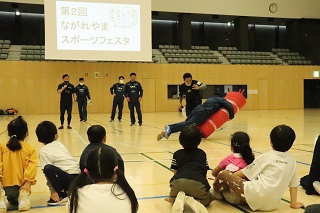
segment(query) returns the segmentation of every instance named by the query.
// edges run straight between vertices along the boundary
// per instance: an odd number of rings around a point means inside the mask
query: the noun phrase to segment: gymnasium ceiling
[[[39,4],[32,4],[16,3],[4,2],[0,2],[0,11],[10,12],[14,12],[18,9],[22,13],[29,13],[44,14],[44,6]],[[225,23],[232,22],[238,17],[234,16],[221,15],[203,14],[191,14],[191,20],[197,22],[202,22]],[[288,19],[278,18],[272,18],[252,17],[248,17],[250,24],[271,25],[284,25]],[[175,21],[179,20],[180,13],[166,12],[158,12],[152,11],[152,20],[170,20]]]

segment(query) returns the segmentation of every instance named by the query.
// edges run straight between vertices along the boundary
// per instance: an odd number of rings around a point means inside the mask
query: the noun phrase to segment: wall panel
[[[125,63],[78,62],[58,62],[0,61],[0,85],[2,93],[0,97],[0,109],[5,109],[11,107],[17,108],[21,114],[34,114],[59,113],[59,96],[56,91],[58,84],[62,82],[61,76],[67,72],[70,76],[70,82],[77,86],[79,77],[85,77],[85,83],[89,88],[91,93],[93,104],[87,108],[90,113],[110,113],[113,98],[110,94],[109,88],[118,81],[118,76],[123,75],[125,78],[125,82],[129,81],[129,76],[131,72],[136,72],[137,76],[137,81],[141,82],[145,93],[142,104],[142,109],[146,112],[156,112],[177,111],[178,105],[178,100],[169,100],[167,97],[167,84],[179,84],[183,83],[182,76],[186,71],[192,73],[194,79],[204,82],[206,84],[246,84],[248,87],[248,96],[247,103],[244,109],[248,110],[255,109],[299,109],[304,107],[303,90],[303,79],[313,79],[312,72],[320,69],[320,67],[310,66],[276,66],[232,65],[182,64]],[[261,101],[260,95],[268,94],[268,100]],[[124,112],[128,112],[127,102],[125,103]],[[76,104],[72,113],[78,113]],[[99,72],[99,78],[95,78],[94,73]]]

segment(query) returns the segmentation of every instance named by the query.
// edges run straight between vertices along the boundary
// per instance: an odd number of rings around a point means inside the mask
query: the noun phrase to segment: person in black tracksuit
[[[187,96],[186,97],[186,116],[190,115],[193,109],[202,103],[202,98],[199,90],[205,89],[207,86],[199,81],[195,80],[192,80],[192,76],[190,73],[186,73],[183,75],[184,83],[179,86],[179,96],[180,104],[179,108],[181,109],[183,107],[182,104],[183,95]]]
[[[70,126],[72,115],[71,116],[72,111],[72,107],[73,101],[76,102],[75,91],[74,84],[73,86],[70,82],[69,84],[69,76],[68,74],[64,74],[62,77],[64,81],[63,83],[59,84],[57,89],[57,93],[60,94],[60,118],[61,126],[57,129],[63,129],[64,127],[64,116],[66,109],[67,111],[68,116],[67,119],[68,124],[67,128],[69,129],[72,129],[72,127]]]
[[[110,89],[111,95],[113,95],[114,96],[112,110],[110,122],[113,122],[114,120],[115,115],[116,111],[116,107],[118,106],[118,111],[119,109],[118,116],[118,121],[121,122],[122,118],[122,114],[124,99],[125,86],[124,83],[124,78],[123,76],[119,76],[119,83],[115,83]]]
[[[131,73],[130,76],[130,80],[125,86],[125,96],[128,102],[129,107],[130,111],[131,125],[132,127],[135,123],[134,107],[135,107],[137,112],[138,118],[138,122],[141,127],[142,123],[142,115],[140,106],[140,102],[142,98],[143,94],[143,90],[141,85],[140,83],[136,81],[136,75],[135,73]]]
[[[85,85],[84,84],[84,78],[79,78],[79,84],[76,86],[75,91],[77,97],[76,100],[78,102],[78,106],[80,118],[80,121],[86,122],[87,120],[87,98],[90,102],[91,100],[91,99],[88,87]]]
[[[165,126],[165,131],[163,131],[158,135],[157,140],[160,140],[165,137],[167,140],[171,133],[179,132],[186,127],[191,126],[198,126],[202,124],[211,116],[217,112],[222,108],[225,108],[228,112],[229,118],[230,120],[234,118],[234,111],[233,107],[229,101],[222,97],[218,94],[217,94],[212,97],[209,97],[202,105],[198,105],[189,115],[185,121],[168,125]]]

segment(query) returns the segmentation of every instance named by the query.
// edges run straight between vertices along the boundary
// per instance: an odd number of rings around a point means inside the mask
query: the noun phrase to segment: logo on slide
[[[139,23],[139,10],[135,10],[137,9],[132,7],[126,6],[118,6],[110,10],[109,19],[115,28],[126,29],[131,28],[133,27]]]

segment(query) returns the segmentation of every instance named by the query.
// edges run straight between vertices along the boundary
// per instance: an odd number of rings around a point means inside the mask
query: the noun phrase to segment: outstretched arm
[[[294,209],[297,209],[302,207],[305,205],[302,203],[297,201],[297,188],[299,187],[290,187],[290,207]]]

